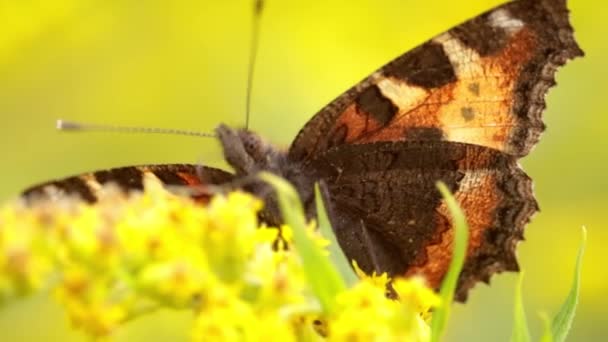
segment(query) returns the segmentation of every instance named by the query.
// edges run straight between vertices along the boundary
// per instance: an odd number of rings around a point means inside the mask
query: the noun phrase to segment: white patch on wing
[[[502,8],[492,12],[489,16],[489,25],[493,27],[502,29],[511,35],[517,32],[524,26],[524,22],[518,19],[511,16],[509,12],[506,9]]]
[[[45,194],[45,196],[49,198],[50,201],[57,201],[60,199],[65,197],[65,192],[64,190],[59,188],[54,185],[45,185],[42,190]]]
[[[480,55],[473,49],[466,46],[457,38],[448,33],[444,33],[433,39],[433,41],[442,45],[445,53],[454,69],[456,75],[458,79],[464,79],[482,75],[484,71],[480,62]]]
[[[382,95],[389,99],[395,105],[399,108],[399,112],[403,113],[408,111],[423,103],[429,95],[429,91],[425,88],[408,84],[403,81],[391,78],[385,78],[376,83]]]
[[[138,168],[143,174],[144,182],[151,182],[149,181],[156,182],[162,184],[164,184],[164,182],[153,173],[153,171],[146,168]]]
[[[85,174],[79,177],[82,179],[93,193],[94,194],[96,194],[100,192],[102,188],[102,186],[95,178],[93,174]]]

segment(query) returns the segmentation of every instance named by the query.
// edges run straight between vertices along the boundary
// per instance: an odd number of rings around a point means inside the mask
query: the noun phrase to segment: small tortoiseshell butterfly
[[[318,181],[323,185],[330,218],[341,247],[349,258],[355,259],[364,271],[386,272],[390,275],[423,275],[432,287],[438,287],[447,270],[451,255],[453,228],[446,206],[435,186],[438,180],[445,181],[466,214],[470,227],[470,243],[464,268],[460,276],[456,295],[459,300],[465,300],[469,289],[479,280],[487,281],[494,272],[519,270],[514,248],[523,237],[523,228],[538,209],[532,190],[532,181],[518,165],[517,160],[530,152],[545,128],[541,118],[546,91],[555,84],[554,73],[569,59],[584,55],[573,37],[565,0],[518,0],[499,6],[437,36],[385,65],[322,109],[303,127],[287,152],[269,145],[253,132],[221,125],[216,129],[226,160],[235,170],[234,174],[213,168],[193,165],[166,165],[134,166],[94,172],[34,186],[23,193],[25,197],[53,194],[76,194],[89,203],[94,203],[99,185],[113,181],[126,191],[142,189],[143,174],[151,174],[167,185],[198,186],[213,185],[229,190],[240,183],[244,189],[262,197],[266,204],[260,217],[270,225],[279,225],[281,220],[274,197],[261,182],[238,182],[244,177],[265,169],[283,177],[295,184],[309,217],[314,217],[313,184]]]

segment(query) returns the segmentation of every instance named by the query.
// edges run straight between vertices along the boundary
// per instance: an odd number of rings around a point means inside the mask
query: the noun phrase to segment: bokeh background
[[[216,140],[190,137],[104,133],[71,134],[54,131],[54,119],[61,118],[97,123],[176,128],[210,131],[220,122],[243,126],[252,5],[250,0],[165,1],[113,0],[0,0],[0,151],[1,155],[0,200],[14,198],[21,189],[38,182],[97,169],[136,164],[186,162],[225,167]],[[548,129],[538,147],[521,163],[535,181],[536,194],[542,210],[527,228],[526,241],[519,246],[520,262],[525,272],[524,297],[534,337],[540,336],[539,312],[555,313],[570,287],[581,224],[589,228],[589,243],[585,257],[579,311],[572,332],[571,341],[600,341],[608,338],[608,219],[608,146],[607,142],[608,108],[608,6],[605,1],[570,0],[576,36],[588,56],[570,63],[557,74],[559,86],[550,90],[545,118]],[[449,0],[268,0],[262,23],[258,63],[254,81],[251,128],[277,144],[287,146],[301,126],[321,107],[384,63],[436,34],[497,4],[500,0],[457,1]],[[510,335],[515,274],[504,274],[493,277],[491,287],[478,284],[466,305],[455,305],[446,340],[455,341],[507,340]],[[72,330],[63,312],[46,294],[0,308],[0,334],[3,340],[82,340],[85,336]],[[118,340],[187,340],[190,314],[165,311],[128,324],[113,336]]]

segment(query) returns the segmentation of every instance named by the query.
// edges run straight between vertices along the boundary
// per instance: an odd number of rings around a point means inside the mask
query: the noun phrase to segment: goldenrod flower
[[[52,262],[48,256],[47,238],[39,227],[39,217],[23,207],[22,202],[15,205],[0,208],[0,301],[15,296],[23,295],[41,288],[52,270]]]
[[[417,312],[426,316],[432,308],[439,306],[441,302],[439,296],[431,289],[427,286],[424,278],[418,277],[413,277],[408,279],[399,278],[394,281],[391,285],[401,302],[411,307],[413,311]]]
[[[362,281],[335,297],[337,310],[329,316],[324,313],[303,269],[303,263],[292,241],[291,227],[272,228],[259,225],[257,218],[263,202],[241,191],[216,196],[205,206],[167,192],[157,180],[145,179],[146,192],[125,196],[112,186],[102,189],[103,195],[93,207],[70,198],[51,202],[43,201],[26,206],[22,202],[0,207],[0,293],[3,298],[34,292],[49,283],[75,326],[95,336],[108,335],[124,322],[156,308],[167,307],[191,310],[196,314],[192,334],[194,340],[252,341],[267,340],[395,340],[425,341],[428,337],[428,327],[420,315],[437,305],[436,297],[419,281],[393,280],[393,287],[401,300],[386,299],[385,292],[389,278],[385,275],[362,276]],[[306,230],[317,248],[324,249],[328,243],[311,222]],[[328,335],[324,337],[314,332],[312,322],[320,317]]]
[[[414,284],[408,279],[398,279],[393,282],[399,290],[395,289],[399,296],[402,294],[398,291],[406,287],[410,292],[404,292],[407,296],[394,300],[387,298],[385,287],[380,285],[376,277],[367,277],[345,292],[341,293],[337,299],[339,309],[334,317],[329,317],[327,325],[329,340],[338,341],[427,341],[430,337],[430,331],[429,327],[422,318],[418,308],[422,306],[429,308],[437,305],[437,296],[429,297],[425,290],[432,291]],[[413,303],[412,299],[417,299]]]

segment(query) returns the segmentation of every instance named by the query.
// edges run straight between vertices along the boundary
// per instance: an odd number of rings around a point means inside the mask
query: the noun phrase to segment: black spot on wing
[[[449,31],[452,36],[458,39],[461,43],[474,50],[481,56],[486,56],[494,54],[500,51],[505,45],[509,37],[506,31],[502,28],[490,26],[488,16],[487,14],[475,18],[456,27]]]
[[[397,112],[398,108],[387,98],[381,93],[378,87],[374,85],[366,89],[357,100],[357,106],[359,110],[370,115],[379,123],[383,126],[389,123]]]
[[[453,67],[441,44],[433,42],[427,42],[395,60],[386,66],[383,70],[384,76],[395,77],[404,80],[408,83],[414,85],[427,88],[437,88],[457,80]]]
[[[156,169],[150,170],[154,175],[160,179],[163,184],[168,185],[188,185],[188,181],[183,178],[174,170],[167,168],[158,168]],[[197,173],[193,173],[194,176]]]
[[[470,121],[474,119],[475,115],[473,108],[469,107],[462,107],[461,110],[461,115],[464,119],[466,121]]]
[[[467,85],[470,92],[476,96],[479,96],[480,94],[480,87],[479,83],[471,83]]]
[[[54,182],[53,185],[71,194],[76,194],[80,196],[84,200],[90,203],[94,203],[97,199],[92,190],[81,177],[73,177],[60,181]]]
[[[23,196],[27,198],[34,199],[38,197],[43,198],[47,196],[45,189],[48,187],[53,187],[62,192],[69,195],[76,195],[88,203],[93,203],[97,201],[97,197],[95,196],[94,192],[80,176],[76,176],[61,180],[49,182],[26,189],[23,193]]]
[[[124,167],[126,168],[121,168],[99,171],[98,171],[93,174],[96,180],[101,184],[106,184],[111,182],[116,184],[124,190],[143,190],[143,173],[138,168],[132,167]]]

